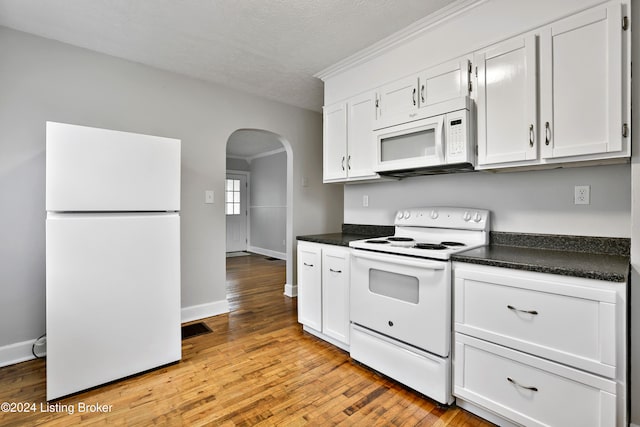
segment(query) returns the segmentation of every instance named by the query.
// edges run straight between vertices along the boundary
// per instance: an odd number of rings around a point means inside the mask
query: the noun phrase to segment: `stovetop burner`
[[[415,240],[413,238],[405,237],[388,237],[387,240],[393,242],[411,242]]]
[[[450,247],[457,247],[466,246],[464,243],[451,241],[444,241],[439,244],[444,245]]]
[[[435,250],[443,250],[448,248],[448,247],[442,244],[421,243],[418,243],[412,247],[418,249]]]
[[[389,244],[391,243],[387,240],[375,239],[371,240],[367,240],[366,243],[377,244]]]

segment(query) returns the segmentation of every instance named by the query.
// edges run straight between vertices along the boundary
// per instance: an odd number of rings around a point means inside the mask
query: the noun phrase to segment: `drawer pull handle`
[[[311,267],[315,266],[313,264],[309,264],[305,262],[303,264],[305,265],[303,266]]]
[[[330,272],[337,273],[342,273],[342,270],[335,270],[331,268],[329,268]]]
[[[509,377],[507,377],[507,380],[511,383],[521,388],[536,392],[538,392],[538,388],[537,387],[529,386],[525,386],[520,384],[516,381]]]
[[[518,309],[510,305],[507,305],[507,308],[511,310],[520,312],[533,315],[538,315],[538,312],[535,310],[526,310]]]

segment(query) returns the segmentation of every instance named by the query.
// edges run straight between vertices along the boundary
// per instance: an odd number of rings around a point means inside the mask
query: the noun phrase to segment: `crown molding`
[[[277,154],[286,151],[284,147],[276,149],[265,152],[261,153],[260,153],[250,156],[243,156],[228,154],[225,156],[228,158],[245,160],[249,163],[258,158],[265,157]]]
[[[399,31],[362,50],[315,74],[313,76],[324,81],[350,68],[368,61],[375,57],[415,38],[429,31],[433,28],[461,14],[486,2],[488,0],[457,0],[451,4],[419,20]]]

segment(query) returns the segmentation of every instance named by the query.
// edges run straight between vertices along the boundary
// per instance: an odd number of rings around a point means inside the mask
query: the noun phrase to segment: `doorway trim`
[[[250,218],[251,212],[249,204],[250,204],[250,193],[251,189],[250,178],[250,171],[246,171],[230,169],[227,169],[225,175],[225,181],[228,174],[243,175],[245,176],[246,184],[246,222],[245,226],[246,238],[246,245],[245,250],[248,251],[251,245],[250,234]],[[226,219],[226,210],[225,213],[225,233],[228,225]],[[225,253],[227,252],[225,245]]]
[[[285,234],[286,240],[286,275],[284,287],[284,295],[290,297],[297,297],[297,286],[293,285],[294,281],[294,256],[293,252],[294,246],[294,239],[293,230],[294,226],[293,193],[293,179],[294,173],[293,169],[294,161],[294,155],[291,143],[284,137],[276,132],[265,129],[249,128],[238,128],[229,134],[227,141],[227,145],[232,134],[238,131],[247,130],[262,132],[274,136],[282,145],[287,156],[286,187],[286,199],[287,203],[286,212],[286,230]],[[226,226],[226,217],[225,219],[225,228]],[[225,169],[225,177],[227,171]]]

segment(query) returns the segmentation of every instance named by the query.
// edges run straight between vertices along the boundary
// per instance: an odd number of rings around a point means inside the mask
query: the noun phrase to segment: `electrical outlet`
[[[368,195],[363,195],[362,202],[362,206],[364,207],[368,207],[369,205],[369,199]]]
[[[574,204],[579,205],[586,205],[590,204],[590,186],[587,185],[583,186],[574,186]]]

